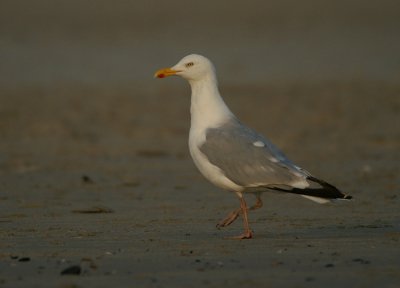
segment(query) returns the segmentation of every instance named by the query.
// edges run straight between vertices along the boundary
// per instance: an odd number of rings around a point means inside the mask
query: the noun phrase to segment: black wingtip
[[[321,185],[322,187],[322,193],[324,193],[328,192],[326,196],[325,194],[325,197],[321,195],[324,198],[338,199],[349,200],[353,198],[351,195],[347,195],[342,193],[339,189],[332,185],[320,179],[316,178],[312,176],[308,176],[310,177],[306,178]]]
[[[314,188],[294,188],[290,189],[274,188],[276,190],[281,191],[308,196],[316,197],[331,200],[349,200],[353,198],[352,196],[343,194],[341,191],[334,186],[324,181],[319,179],[312,176],[307,177],[307,179],[313,182],[317,183],[322,187]]]

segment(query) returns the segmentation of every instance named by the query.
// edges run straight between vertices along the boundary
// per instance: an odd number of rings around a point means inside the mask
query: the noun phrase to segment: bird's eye
[[[194,63],[193,62],[189,62],[184,65],[188,68],[194,65]]]

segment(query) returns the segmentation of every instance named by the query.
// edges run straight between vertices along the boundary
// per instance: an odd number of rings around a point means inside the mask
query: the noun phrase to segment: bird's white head
[[[173,67],[161,69],[156,72],[154,76],[158,78],[163,78],[168,76],[177,75],[191,82],[196,81],[203,80],[209,78],[215,78],[215,69],[211,61],[205,57],[197,54],[191,54],[183,58],[175,65]]]

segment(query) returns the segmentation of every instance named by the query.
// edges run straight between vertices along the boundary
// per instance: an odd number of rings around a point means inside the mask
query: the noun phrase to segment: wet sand
[[[334,183],[355,198],[353,202],[321,205],[293,195],[264,194],[265,207],[250,214],[251,225],[255,232],[255,239],[244,241],[225,239],[241,232],[242,224],[240,220],[224,230],[216,230],[215,223],[240,204],[234,195],[209,185],[196,170],[188,154],[187,147],[189,91],[187,86],[172,90],[160,89],[148,93],[120,87],[99,90],[92,88],[29,89],[17,91],[2,91],[1,124],[2,137],[1,146],[1,268],[0,281],[3,287],[98,287],[117,286],[164,287],[178,286],[201,287],[241,286],[336,287],[345,285],[355,287],[397,287],[400,282],[399,239],[399,130],[394,127],[399,111],[399,87],[374,83],[318,84],[285,86],[221,87],[227,102],[243,121],[267,135],[293,159],[316,175]],[[62,270],[74,265],[81,266],[80,276],[61,275]],[[243,92],[251,90],[251,94],[243,105]],[[170,101],[163,101],[167,94]]]
[[[395,2],[363,3],[362,9],[357,1],[331,2],[328,6],[318,1],[279,1],[275,2],[247,1],[245,5],[230,1],[228,5],[206,1],[183,7],[179,1],[155,2],[98,1],[96,7],[85,1],[41,1],[31,2],[5,1],[0,10],[0,51],[3,56],[0,73],[0,287],[394,287],[400,287],[400,131],[398,127],[400,108],[399,62],[397,57],[400,45],[396,30],[399,24]],[[150,79],[157,68],[173,64],[182,56],[192,51],[206,54],[216,63],[223,96],[228,105],[243,122],[267,136],[296,163],[355,197],[351,202],[321,205],[293,195],[270,193],[263,194],[264,208],[250,213],[250,222],[256,238],[242,241],[228,239],[242,232],[241,220],[222,230],[215,229],[215,224],[240,204],[236,196],[212,186],[197,171],[188,153],[187,142],[189,126],[189,86],[180,79]],[[176,18],[177,9],[186,12]],[[252,195],[247,196],[248,203],[254,201]]]

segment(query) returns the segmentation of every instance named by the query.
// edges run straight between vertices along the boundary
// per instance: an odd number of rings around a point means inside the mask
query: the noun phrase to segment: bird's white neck
[[[217,127],[234,116],[221,97],[218,89],[216,77],[211,74],[200,80],[193,81],[191,80],[188,82],[190,83],[192,92],[191,97],[191,129],[201,130],[213,127]]]

